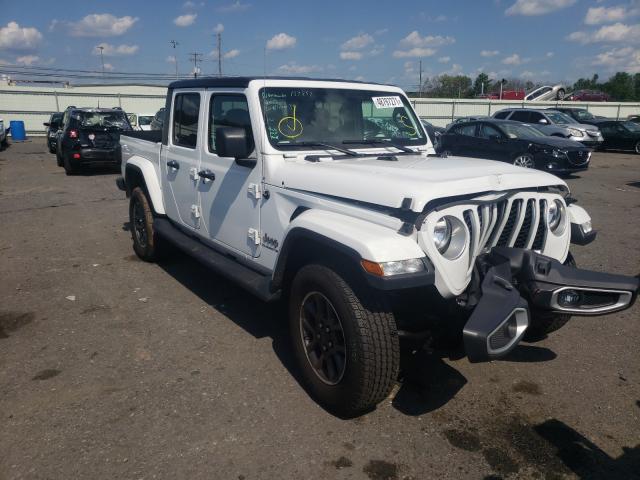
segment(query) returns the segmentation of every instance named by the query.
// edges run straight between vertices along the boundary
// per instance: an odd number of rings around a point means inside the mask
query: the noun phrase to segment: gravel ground
[[[117,171],[99,171],[67,178],[39,138],[27,143],[14,144],[0,154],[0,479],[150,478],[188,479],[345,478],[359,479],[640,478],[640,307],[600,318],[574,318],[566,327],[537,344],[523,344],[504,360],[477,365],[446,351],[422,353],[414,361],[415,373],[372,413],[350,421],[333,417],[310,399],[297,382],[281,308],[263,304],[181,254],[160,265],[143,263],[133,255],[128,224],[128,202],[114,184]],[[579,265],[585,268],[636,275],[640,270],[640,157],[621,153],[596,153],[589,171],[568,180],[574,195],[591,214],[599,235],[593,244],[572,249]]]

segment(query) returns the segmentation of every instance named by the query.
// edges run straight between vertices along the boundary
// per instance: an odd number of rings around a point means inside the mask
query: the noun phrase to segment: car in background
[[[531,125],[513,121],[488,118],[484,120],[460,123],[450,127],[440,138],[439,151],[447,155],[465,156],[500,161],[527,168],[533,168],[561,175],[587,170],[591,155],[591,150],[580,143],[562,138],[547,136]]]
[[[485,119],[491,118],[492,117],[481,115],[479,116],[468,116],[456,118],[454,121],[446,125],[445,129],[447,129],[453,125],[460,123]]]
[[[627,120],[621,120],[605,119],[595,122],[602,133],[604,140],[601,147],[604,150],[616,150],[633,151],[640,155],[640,124]]]
[[[544,134],[552,136],[556,136],[565,138],[580,142],[589,147],[597,148],[602,142],[603,138],[598,128],[591,124],[585,124],[577,123],[573,118],[558,111],[543,109],[514,108],[516,109],[506,109],[496,112],[492,118],[517,121],[533,125]]]
[[[632,115],[627,116],[627,120],[632,122],[640,124],[640,115],[636,114]]]
[[[131,125],[134,130],[147,131],[151,130],[151,123],[154,118],[154,114],[150,113],[141,114],[137,113],[128,113],[127,117]]]
[[[566,88],[563,84],[558,84],[553,86],[545,86],[539,87],[535,89],[530,92],[525,96],[524,100],[529,101],[538,101],[559,100],[563,100],[565,96],[566,92]]]
[[[440,135],[444,133],[446,129],[442,127],[435,126],[427,120],[423,118],[419,118],[422,124],[433,144],[436,149],[438,144]]]
[[[58,133],[57,149],[56,153],[58,165],[63,166],[67,175],[72,175],[78,172],[83,166],[100,165],[119,165],[121,160],[120,141],[120,132],[133,130],[124,111],[119,108],[84,108],[70,107],[64,112],[61,129]]]
[[[588,124],[592,124],[593,121],[597,121],[604,117],[598,117],[594,115],[586,109],[584,108],[568,107],[562,106],[560,107],[550,107],[546,110],[557,111],[569,116],[574,119],[577,123]]]
[[[492,92],[486,95],[486,99],[497,100],[524,100],[527,93],[523,90],[502,90],[502,97],[500,92]]]
[[[165,107],[161,107],[156,113],[153,119],[150,124],[150,130],[162,130],[163,128],[164,121],[165,117]]]
[[[602,102],[606,102],[610,101],[609,95],[605,93],[600,91],[588,90],[577,90],[564,97],[564,100],[569,101],[581,101]]]
[[[48,121],[43,123],[46,128],[46,140],[48,149],[50,153],[56,153],[57,137],[57,133],[61,126],[63,114],[62,112],[56,112],[52,113]]]

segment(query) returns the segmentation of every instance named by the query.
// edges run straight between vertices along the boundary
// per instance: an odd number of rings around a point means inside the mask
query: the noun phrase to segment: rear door
[[[259,161],[250,166],[241,165],[233,158],[218,156],[215,140],[216,130],[220,128],[229,127],[243,128],[254,146],[255,142],[253,134],[252,119],[260,118],[258,112],[250,113],[250,108],[245,94],[238,91],[207,91],[207,112],[206,127],[207,137],[203,142],[200,171],[206,175],[200,178],[197,189],[202,212],[203,233],[213,241],[256,258],[260,251],[260,207],[262,195],[262,163]],[[248,157],[256,159],[256,148]]]
[[[477,146],[483,153],[482,158],[505,161],[511,161],[509,152],[512,147],[510,140],[493,126],[487,123],[480,123],[477,133]]]
[[[162,188],[166,212],[169,218],[183,226],[197,231],[201,225],[201,217],[200,210],[197,200],[198,171],[203,140],[199,134],[199,126],[202,122],[204,95],[204,89],[190,89],[174,91],[168,122],[169,132],[167,146],[162,148],[160,166],[162,174]]]
[[[469,124],[465,124],[455,125],[450,128],[447,134],[446,145],[443,145],[442,149],[447,151],[454,155],[467,156],[476,156],[480,154],[475,137],[476,123],[471,123]]]

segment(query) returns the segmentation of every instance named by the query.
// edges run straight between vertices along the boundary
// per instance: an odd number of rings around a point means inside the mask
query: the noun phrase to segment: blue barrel
[[[26,140],[26,135],[24,123],[25,122],[17,120],[17,121],[12,120],[10,123],[10,128],[11,136],[14,141],[22,141]]]

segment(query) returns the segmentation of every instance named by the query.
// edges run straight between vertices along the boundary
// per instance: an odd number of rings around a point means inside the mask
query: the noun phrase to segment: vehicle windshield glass
[[[635,133],[640,132],[640,125],[630,121],[625,121],[621,124],[628,130]]]
[[[123,130],[132,130],[124,112],[124,111],[117,111],[92,111],[77,112],[74,116],[80,123],[80,127],[99,128],[117,128]]]
[[[534,99],[542,95],[551,91],[553,89],[550,87],[540,87],[539,89],[535,90],[528,95],[529,100],[530,99]]]
[[[344,142],[357,145],[360,140],[365,144],[372,141],[386,141],[400,145],[424,145],[426,141],[425,135],[419,121],[404,96],[389,92],[358,90],[318,88],[267,87],[260,90],[260,100],[270,143],[277,148],[287,148],[299,146],[309,149],[311,143],[322,143],[340,145]]]
[[[524,124],[509,123],[505,123],[500,125],[509,138],[515,139],[516,138],[533,138],[544,137],[545,135],[538,130],[528,125]]]
[[[141,126],[145,126],[150,125],[152,120],[153,120],[153,116],[138,116],[138,124]]]
[[[575,113],[576,117],[580,120],[591,120],[595,119],[594,115],[593,115],[589,112],[586,110],[576,110]]]
[[[565,114],[560,112],[550,111],[548,113],[547,111],[547,116],[551,119],[554,124],[567,124],[576,123],[574,119]]]

